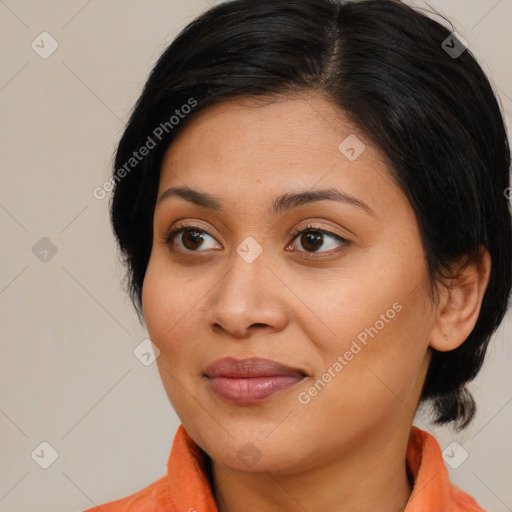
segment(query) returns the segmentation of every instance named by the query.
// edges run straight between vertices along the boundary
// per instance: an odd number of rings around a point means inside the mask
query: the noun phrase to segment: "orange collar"
[[[407,465],[414,479],[414,486],[404,512],[485,512],[478,504],[475,499],[451,483],[449,479],[449,474],[444,462],[441,450],[436,438],[429,433],[412,425],[410,432],[406,455]]]
[[[449,475],[443,460],[440,447],[436,439],[430,434],[412,425],[406,455],[407,464],[414,481],[414,487],[404,512],[485,512],[473,498],[449,482]],[[218,512],[209,480],[204,468],[205,458],[204,453],[191,438],[181,424],[176,434],[168,463],[169,493],[169,503],[189,512]]]
[[[205,466],[206,458],[204,453],[188,434],[181,424],[176,432],[167,465],[167,474],[142,490],[125,498],[90,509],[84,512],[218,512]],[[485,512],[471,496],[458,488],[449,481],[449,475],[443,460],[441,450],[437,440],[430,434],[412,425],[410,432],[406,455],[407,466],[414,480],[414,487],[404,512]]]

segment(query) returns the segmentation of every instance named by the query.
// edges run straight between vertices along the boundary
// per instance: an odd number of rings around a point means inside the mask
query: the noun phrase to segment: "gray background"
[[[97,201],[91,193],[109,177],[112,154],[129,114],[156,59],[181,28],[209,6],[204,0],[107,0],[71,1],[0,0],[1,65],[0,69],[1,167],[0,216],[3,249],[0,276],[0,309],[3,320],[0,365],[0,509],[4,512],[34,511],[73,512],[131,494],[163,475],[178,420],[163,391],[155,364],[144,366],[132,353],[146,336],[120,283],[122,275],[108,219],[108,197]],[[512,440],[511,313],[494,336],[484,367],[473,387],[480,411],[468,429],[457,435],[448,428],[428,428],[419,418],[415,424],[434,433],[442,446],[458,462],[466,450],[469,458],[450,472],[452,481],[473,495],[485,509],[500,512],[512,510]],[[512,0],[435,0],[430,4],[451,18],[490,76],[501,98],[510,128],[512,103]],[[58,49],[44,60],[39,53],[51,50],[51,41],[38,36],[45,31],[58,42]],[[39,465],[51,462],[51,449],[39,443],[46,441],[58,452],[58,458],[45,470]],[[30,46],[35,39],[39,54]],[[453,451],[453,441],[462,446]]]

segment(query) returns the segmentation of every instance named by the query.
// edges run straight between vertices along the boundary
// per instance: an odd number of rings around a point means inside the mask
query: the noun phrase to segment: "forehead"
[[[387,192],[401,194],[391,177],[391,169],[383,153],[337,107],[321,96],[310,94],[282,97],[275,100],[242,98],[221,102],[198,112],[165,152],[162,164],[159,195],[168,187],[184,185],[213,193],[221,198],[227,194],[246,197],[257,192],[259,198],[272,194],[273,196],[294,190],[299,190],[335,187],[351,195],[364,195],[366,202],[377,204]]]
[[[365,138],[341,110],[319,95],[302,93],[283,97],[239,98],[220,102],[204,109],[195,114],[186,128],[180,133],[167,150],[165,159],[171,162],[182,157],[179,153],[187,152],[187,158],[226,158],[230,161],[237,157],[244,159],[255,153],[265,150],[265,155],[281,160],[285,159],[293,162],[302,158],[305,154],[326,153],[338,157],[339,151],[340,136],[358,133],[359,138]]]

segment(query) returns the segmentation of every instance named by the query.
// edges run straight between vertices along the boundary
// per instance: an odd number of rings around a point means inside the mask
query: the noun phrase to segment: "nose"
[[[229,261],[230,268],[212,292],[211,299],[207,314],[208,324],[212,330],[218,333],[227,333],[236,338],[250,337],[252,332],[277,332],[285,328],[289,320],[289,310],[286,304],[286,287],[270,269],[263,254],[250,264],[238,255],[235,251]]]

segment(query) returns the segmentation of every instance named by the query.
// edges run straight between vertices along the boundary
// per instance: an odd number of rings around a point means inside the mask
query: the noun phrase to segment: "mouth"
[[[219,360],[210,365],[203,374],[208,380],[211,390],[218,396],[229,401],[240,403],[249,403],[264,400],[278,393],[292,388],[307,377],[306,373],[301,369],[288,366],[269,359],[251,358],[238,360],[230,357]]]

